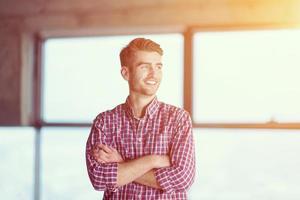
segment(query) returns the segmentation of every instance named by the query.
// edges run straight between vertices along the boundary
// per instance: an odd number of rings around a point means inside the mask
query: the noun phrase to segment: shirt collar
[[[155,97],[150,103],[147,107],[146,110],[145,116],[150,116],[148,117],[153,118],[154,114],[155,114],[159,107],[159,100],[158,102],[156,95]],[[129,101],[129,96],[128,96],[125,103],[125,109],[128,114],[133,117],[134,117],[132,110],[131,105]]]

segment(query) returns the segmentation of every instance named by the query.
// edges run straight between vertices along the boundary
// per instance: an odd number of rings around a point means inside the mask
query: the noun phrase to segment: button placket
[[[138,199],[142,199],[142,196],[140,192],[138,195]]]
[[[139,150],[140,155],[142,155],[143,151],[143,147],[142,149],[143,144],[142,133],[144,121],[143,120],[139,120],[137,125],[138,125],[136,136],[137,145]]]
[[[142,142],[142,138],[139,136],[138,136],[137,140],[140,144]]]

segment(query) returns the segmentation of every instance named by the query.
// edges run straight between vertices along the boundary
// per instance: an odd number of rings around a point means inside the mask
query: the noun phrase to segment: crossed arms
[[[158,189],[162,189],[157,182],[155,176],[153,169],[158,168],[169,167],[170,165],[169,156],[163,155],[151,155],[143,156],[134,160],[130,160],[125,162],[122,157],[117,150],[112,147],[107,146],[103,144],[100,144],[93,147],[93,156],[98,163],[106,164],[104,163],[118,163],[117,181],[116,183],[117,187],[122,186],[134,181],[135,182]]]
[[[179,124],[178,122],[178,128],[172,139],[172,143],[170,147],[169,155],[147,155],[131,160],[123,160],[123,159],[117,150],[108,145],[111,138],[105,132],[102,128],[104,123],[102,118],[96,119],[94,123],[87,143],[86,154],[86,158],[89,177],[93,185],[96,190],[115,190],[119,187],[128,183],[135,182],[154,188],[163,190],[164,192],[171,193],[175,191],[180,191],[187,190],[193,182],[195,173],[195,162],[194,147],[191,122],[188,114],[184,120],[183,118]]]

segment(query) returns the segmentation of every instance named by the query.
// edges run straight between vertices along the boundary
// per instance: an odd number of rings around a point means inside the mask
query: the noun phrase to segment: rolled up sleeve
[[[172,193],[176,191],[187,191],[194,181],[195,173],[195,152],[193,136],[192,131],[192,123],[188,113],[184,112],[183,117],[179,120],[174,137],[171,144],[170,149],[170,158],[172,165],[169,167],[156,169],[155,172],[156,179],[164,192],[168,193]]]
[[[99,191],[109,190],[114,191],[118,188],[116,186],[117,180],[117,176],[118,164],[116,163],[104,163],[106,164],[99,163],[95,160],[92,154],[92,150],[94,145],[102,143],[102,144],[106,144],[110,143],[109,139],[102,130],[103,130],[103,122],[98,116],[94,121],[91,131],[86,144],[86,162],[88,174],[91,182],[95,190],[101,190]]]

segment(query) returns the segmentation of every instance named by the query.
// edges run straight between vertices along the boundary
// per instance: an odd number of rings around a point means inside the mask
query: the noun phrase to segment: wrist
[[[160,163],[159,156],[155,155],[148,155],[147,158],[149,162],[148,164],[152,167],[150,168],[158,168],[159,166],[159,161]]]

